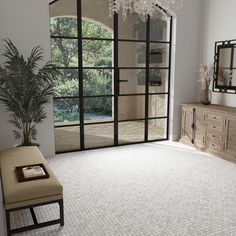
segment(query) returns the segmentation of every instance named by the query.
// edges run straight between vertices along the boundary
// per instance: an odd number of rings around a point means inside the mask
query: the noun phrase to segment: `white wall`
[[[41,45],[44,50],[45,61],[50,60],[50,45],[49,22],[48,0],[0,0],[0,39],[7,38],[11,39],[23,55],[27,57],[34,46]],[[46,156],[50,156],[54,155],[54,140],[53,121],[52,104],[47,105],[47,113],[48,119],[38,127],[39,133],[37,142],[41,143],[41,149]],[[8,122],[8,114],[6,114],[4,107],[0,104],[0,148],[8,148],[17,143],[12,134],[12,128]],[[0,56],[0,64],[4,59]],[[3,45],[1,43],[1,50]]]
[[[198,75],[196,72],[199,67],[201,46],[200,44],[201,34],[201,25],[203,1],[206,0],[183,0],[183,5],[182,9],[178,13],[177,17],[176,34],[176,47],[173,47],[174,51],[173,53],[176,55],[175,60],[175,66],[173,60],[174,72],[176,74],[172,74],[172,90],[171,95],[173,99],[172,110],[172,121],[170,132],[172,132],[172,140],[178,140],[180,136],[181,118],[181,109],[180,104],[186,102],[197,101],[197,81]]]
[[[199,66],[200,46],[200,32],[201,20],[202,0],[183,0],[184,4],[182,9],[178,14],[177,18],[176,43],[176,47],[173,48],[173,52],[176,56],[173,60],[173,67],[172,86],[172,91],[171,95],[174,101],[171,105],[171,122],[170,133],[174,139],[178,139],[180,134],[180,124],[181,116],[180,103],[188,101],[195,101],[197,97],[196,86],[197,75],[195,72]],[[16,45],[24,55],[28,55],[32,47],[39,44],[45,49],[45,60],[50,58],[49,14],[48,0],[0,0],[0,38],[9,38],[13,40]],[[39,126],[39,138],[38,142],[41,143],[41,149],[46,156],[50,156],[54,155],[53,119],[52,104],[47,107],[48,120]],[[0,108],[0,149],[10,147],[16,143],[12,134],[12,129],[7,121],[8,117],[1,105]],[[3,60],[0,57],[0,62]],[[175,59],[176,64],[174,64]]]
[[[236,39],[236,16],[235,12],[236,6],[236,0],[206,0],[205,7],[205,17],[203,27],[204,30],[202,40],[203,49],[201,57],[201,63],[209,63],[213,62],[214,52],[214,45],[216,41]],[[218,104],[226,105],[231,106],[236,106],[236,95],[227,94],[213,93],[213,98],[212,102]]]

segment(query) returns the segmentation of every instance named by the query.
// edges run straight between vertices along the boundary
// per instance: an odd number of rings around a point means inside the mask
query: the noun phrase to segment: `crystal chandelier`
[[[156,13],[157,9],[156,5],[158,5],[164,9],[169,13],[172,15],[175,15],[176,11],[182,7],[182,0],[109,0],[110,13],[117,13],[122,12],[122,13],[125,19],[128,13],[129,14],[136,13],[139,15],[143,18],[146,18],[149,14],[151,17]]]

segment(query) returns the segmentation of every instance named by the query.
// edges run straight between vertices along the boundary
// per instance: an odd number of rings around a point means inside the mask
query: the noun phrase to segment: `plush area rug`
[[[65,215],[65,227],[57,225],[23,233],[17,235],[68,236],[160,236],[216,236],[236,236],[236,165],[226,161],[179,144],[165,142],[130,146],[56,155],[48,160],[64,187]],[[37,217],[42,221],[58,217],[58,208],[56,204],[49,207],[40,207],[35,210]],[[33,223],[28,210],[12,214],[13,227],[25,225]],[[0,236],[5,235],[5,222],[2,206],[0,206]]]

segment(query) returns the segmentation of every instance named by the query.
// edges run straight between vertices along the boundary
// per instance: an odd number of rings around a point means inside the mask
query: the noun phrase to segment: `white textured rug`
[[[48,160],[64,186],[65,214],[65,226],[61,228],[57,225],[25,233],[18,235],[38,235],[49,236],[53,235],[98,236],[134,236],[138,235],[147,236],[160,235],[167,236],[207,236],[217,235],[221,236],[236,235],[236,165],[204,153],[191,149],[179,144],[175,145],[171,143],[148,144],[138,145],[58,155]],[[36,214],[41,220],[58,217],[58,206],[36,208]],[[32,222],[28,210],[11,215],[15,225],[20,225]],[[4,235],[3,219],[0,223],[0,236]],[[2,207],[0,214],[3,214]]]

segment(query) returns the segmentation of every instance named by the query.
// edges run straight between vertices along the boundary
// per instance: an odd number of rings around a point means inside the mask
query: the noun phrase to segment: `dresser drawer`
[[[218,150],[223,150],[223,143],[210,138],[209,137],[206,141],[206,147],[215,150],[213,149]]]
[[[209,131],[209,129],[213,131],[218,132],[216,131],[223,132],[224,130],[224,125],[222,124],[217,123],[213,122],[209,122],[208,120],[207,124],[207,128]]]
[[[223,125],[224,121],[224,117],[220,115],[212,113],[209,113],[208,116],[208,121],[211,122],[211,121],[215,123],[219,123]]]
[[[183,109],[182,130],[183,128],[182,137],[183,143],[188,144],[195,147],[218,156],[235,163],[236,165],[236,107],[230,107],[213,104],[207,106],[197,103],[188,103],[182,105]]]
[[[207,130],[207,138],[209,138],[213,140],[222,141],[223,141],[223,133],[218,131],[211,130]]]

